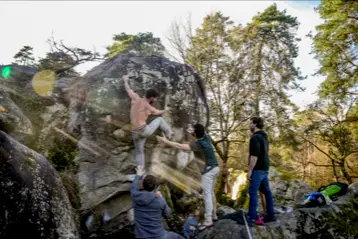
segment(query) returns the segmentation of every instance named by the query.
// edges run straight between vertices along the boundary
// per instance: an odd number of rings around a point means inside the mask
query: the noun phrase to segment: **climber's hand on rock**
[[[186,132],[190,134],[193,134],[194,133],[194,129],[191,127],[187,129]]]
[[[165,110],[165,113],[170,113],[171,111],[171,107],[167,106],[166,106],[164,110]]]
[[[143,176],[144,174],[144,165],[138,165],[136,171],[138,176]]]
[[[163,196],[160,191],[157,191],[156,194],[161,197],[163,197]]]
[[[127,75],[125,76],[123,76],[123,80],[126,82],[128,82],[129,78]]]

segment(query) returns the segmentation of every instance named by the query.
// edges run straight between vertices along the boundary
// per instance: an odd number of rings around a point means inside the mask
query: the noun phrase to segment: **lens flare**
[[[10,76],[12,71],[11,66],[5,66],[4,68],[3,66],[2,73],[2,77],[6,79],[8,79]]]
[[[39,72],[33,77],[32,82],[32,86],[36,93],[41,96],[45,97],[47,96],[51,96],[55,83],[56,75],[54,71],[50,70],[44,70]]]
[[[6,112],[6,108],[1,105],[0,104],[0,108],[1,112]]]

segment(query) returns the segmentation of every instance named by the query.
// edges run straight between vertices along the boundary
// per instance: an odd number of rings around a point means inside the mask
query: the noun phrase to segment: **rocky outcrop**
[[[18,141],[28,146],[47,157],[50,152],[57,147],[55,141],[61,134],[58,130],[66,131],[69,115],[66,105],[66,88],[78,78],[60,78],[56,79],[56,83],[51,97],[43,97],[38,95],[33,88],[32,84],[32,80],[38,70],[32,67],[16,65],[10,65],[12,70],[11,75],[8,79],[2,79],[0,86],[0,129],[12,136]],[[1,71],[3,66],[0,66]]]
[[[4,239],[11,238],[25,238],[29,237],[41,239],[75,239],[79,238],[70,203],[60,178],[58,174],[46,158],[30,149],[0,130],[0,181],[1,185],[0,196],[0,237]]]
[[[124,88],[123,75],[136,76],[130,79],[131,88],[139,95],[143,97],[146,90],[152,88],[157,90],[161,95],[155,105],[158,109],[166,109],[170,111],[163,116],[175,133],[173,140],[181,142],[188,141],[185,130],[189,124],[200,122],[206,125],[208,120],[208,109],[202,80],[189,66],[169,61],[159,57],[142,57],[131,55],[119,55],[107,60],[90,71],[67,92],[69,100],[69,117],[68,131],[78,135],[79,139],[78,144],[79,153],[76,159],[79,166],[78,176],[81,187],[81,194],[82,210],[85,215],[84,221],[88,222],[86,227],[88,235],[102,233],[107,235],[115,233],[133,223],[132,206],[129,189],[131,184],[127,177],[128,174],[135,173],[135,154],[130,131],[130,100]],[[199,182],[200,173],[195,165],[190,163],[193,157],[192,155],[158,145],[154,135],[147,140],[145,151],[146,164],[153,172],[170,182],[176,187],[189,190],[194,182]],[[178,163],[177,157],[187,159],[188,168]],[[106,214],[109,219],[104,220]]]
[[[133,224],[133,216],[129,190],[131,182],[127,179],[127,174],[135,173],[134,149],[130,132],[129,118],[130,100],[124,88],[122,77],[126,75],[137,76],[130,82],[132,89],[142,97],[148,88],[155,88],[161,95],[155,106],[170,110],[164,117],[175,133],[174,140],[184,142],[188,140],[185,130],[188,125],[199,122],[205,125],[209,122],[208,111],[203,81],[189,66],[158,57],[144,57],[128,54],[110,58],[91,70],[83,77],[62,77],[57,79],[51,96],[43,97],[37,95],[32,86],[32,79],[38,71],[31,67],[11,65],[12,72],[10,77],[1,82],[1,94],[0,103],[8,110],[0,115],[0,129],[11,135],[17,140],[49,158],[56,164],[64,163],[63,159],[77,155],[76,160],[80,193],[83,236],[95,236],[114,235],[120,231],[130,232]],[[168,181],[174,200],[180,201],[184,191],[189,193],[194,189],[198,189],[200,174],[192,154],[158,146],[154,135],[148,139],[146,147],[146,163],[153,173]],[[69,165],[56,165],[57,168],[65,168]]]
[[[252,238],[261,239],[275,239],[279,238],[286,239],[351,239],[358,238],[358,184],[356,183],[350,186],[348,193],[340,198],[332,204],[317,208],[312,208],[298,209],[291,212],[278,215],[277,222],[267,223],[264,227],[258,226],[250,228]],[[217,222],[214,227],[208,229],[199,234],[198,239],[225,239],[250,238],[244,225],[238,225],[235,221],[225,219]]]
[[[19,141],[26,142],[33,136],[34,132],[32,122],[28,118],[22,111],[13,101],[10,97],[7,91],[1,88],[0,89],[0,128],[19,140]]]
[[[295,208],[300,205],[303,201],[305,195],[316,191],[308,185],[303,181],[296,178],[288,172],[282,171],[284,170],[275,169],[271,167],[269,175],[270,185],[271,190],[274,197],[275,208],[288,207]]]

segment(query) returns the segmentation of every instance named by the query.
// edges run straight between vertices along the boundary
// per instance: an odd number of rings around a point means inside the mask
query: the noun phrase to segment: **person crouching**
[[[140,188],[140,180],[142,180],[142,173],[137,172],[137,174],[133,182],[132,181],[131,195],[134,209],[135,233],[136,238],[157,239],[183,239],[185,238],[176,233],[165,230],[162,220],[162,216],[167,218],[171,215],[171,211],[162,195],[159,191],[155,193],[156,183],[156,179],[153,175],[148,175],[144,178]]]

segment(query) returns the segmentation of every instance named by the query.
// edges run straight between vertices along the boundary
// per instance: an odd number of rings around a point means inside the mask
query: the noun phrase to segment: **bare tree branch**
[[[305,140],[305,141],[309,143],[313,146],[319,151],[325,155],[330,159],[335,162],[335,159],[330,156],[329,154],[324,151],[311,141],[304,137],[305,136],[299,135],[299,137],[300,137]]]

